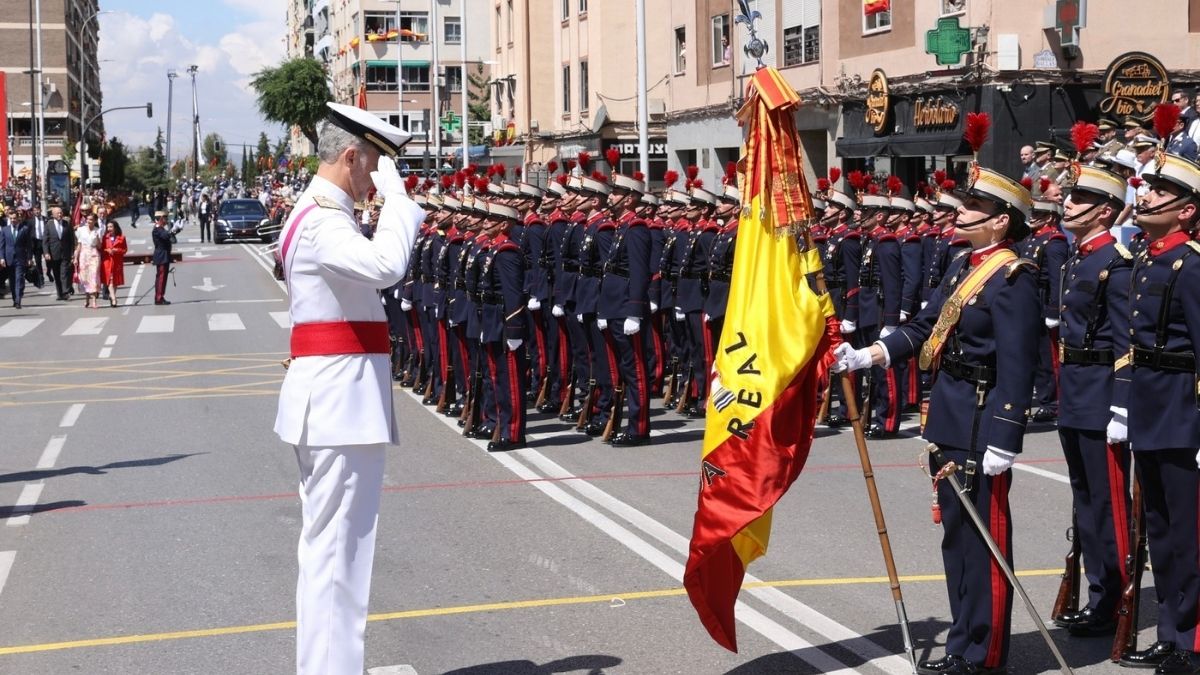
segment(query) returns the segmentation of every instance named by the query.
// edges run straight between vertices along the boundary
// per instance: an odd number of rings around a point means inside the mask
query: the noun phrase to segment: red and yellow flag
[[[868,16],[888,11],[890,11],[890,0],[864,0],[864,15]]]
[[[701,464],[701,483],[684,584],[702,623],[716,642],[736,652],[734,607],[748,564],[767,551],[773,507],[802,470],[813,438],[818,390],[832,360],[826,319],[834,314],[828,295],[817,295],[806,277],[821,270],[819,251],[799,249],[793,230],[807,227],[812,217],[811,201],[802,167],[802,153],[792,114],[800,99],[774,68],[761,68],[752,79],[739,119],[747,130],[739,171],[743,200],[725,323],[712,375]]]

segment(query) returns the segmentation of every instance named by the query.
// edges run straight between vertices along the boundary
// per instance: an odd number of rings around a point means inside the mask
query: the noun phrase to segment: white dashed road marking
[[[236,331],[245,330],[245,326],[237,313],[216,313],[208,315],[208,327],[210,331]]]
[[[64,414],[59,425],[60,428],[68,428],[74,426],[86,404],[78,403],[70,406]]]
[[[11,515],[8,519],[6,524],[10,527],[25,525],[29,522],[32,509],[36,505],[44,487],[44,483],[39,482],[26,484],[19,495],[17,501],[10,511]]]
[[[44,322],[44,319],[38,318],[32,319],[12,319],[0,326],[0,338],[13,337],[23,337],[39,325]]]
[[[51,437],[47,444],[36,467],[38,470],[49,469],[54,467],[64,445],[67,437],[64,435]]]
[[[96,335],[102,332],[104,326],[108,320],[106,317],[86,317],[77,319],[62,333],[63,336],[86,335]]]
[[[142,318],[136,331],[138,333],[168,333],[173,332],[175,319],[174,315],[147,315]]]

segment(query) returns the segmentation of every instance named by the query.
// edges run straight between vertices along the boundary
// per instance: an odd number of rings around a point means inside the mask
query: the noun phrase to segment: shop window
[[[396,92],[398,89],[398,84],[396,78],[396,66],[368,66],[366,69],[365,78],[366,90],[370,92]]]
[[[462,40],[462,26],[460,17],[446,17],[444,20],[444,35],[443,39],[445,44],[461,44]]]
[[[403,114],[404,124],[402,128],[410,133],[415,140],[426,140],[428,132],[428,122],[429,110],[420,110],[410,113],[407,112]]]
[[[786,67],[812,63],[819,61],[820,47],[820,30],[819,26],[804,27],[800,26],[795,26],[784,30],[784,60],[783,65]]]
[[[579,66],[580,89],[579,90],[579,108],[581,113],[585,113],[589,108],[589,74],[588,61],[582,59]]]
[[[675,44],[674,49],[675,57],[674,61],[675,65],[675,74],[683,74],[686,70],[686,28],[682,26],[675,28]]]
[[[402,69],[403,89],[406,92],[426,92],[430,90],[430,66],[427,65],[415,66],[404,65]]]
[[[712,67],[719,67],[731,64],[732,48],[730,42],[730,19],[728,14],[712,17],[710,34],[711,40]]]
[[[892,22],[891,17],[890,0],[864,0],[863,11],[863,34],[890,31]]]
[[[941,0],[941,12],[942,16],[946,16],[957,15],[965,13],[967,0]]]

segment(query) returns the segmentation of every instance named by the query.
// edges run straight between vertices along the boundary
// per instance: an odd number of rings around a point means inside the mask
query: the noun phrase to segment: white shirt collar
[[[1108,230],[1102,230],[1098,232],[1088,236],[1083,239],[1078,241],[1077,248],[1081,247],[1091,241],[1105,234],[1108,234]]]
[[[330,181],[320,176],[315,175],[308,189],[315,192],[314,193],[334,199],[347,213],[353,213],[354,202],[350,195]]]

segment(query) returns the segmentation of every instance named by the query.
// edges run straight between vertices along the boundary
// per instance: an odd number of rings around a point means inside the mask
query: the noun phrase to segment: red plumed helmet
[[[1026,176],[1021,179],[1020,184],[1028,190],[1032,191],[1033,187],[1033,180],[1030,176]]]
[[[690,186],[693,188],[703,188],[704,184],[703,179],[696,178],[691,181],[692,185]]]
[[[467,173],[464,171],[460,171],[455,174],[454,178],[455,186],[460,189],[464,187],[466,183],[467,179]]]
[[[1099,135],[1099,129],[1097,125],[1079,121],[1073,125],[1070,132],[1073,144],[1077,153],[1082,154],[1090,150],[1093,143]]]
[[[427,191],[435,185],[435,180],[428,178],[423,181],[422,188],[425,191]]]
[[[576,160],[570,159],[565,162],[566,171],[569,172],[573,171],[577,165]]]
[[[867,186],[867,190],[869,194],[873,195],[877,195],[879,192],[879,186],[872,182]]]
[[[819,192],[824,192],[830,189],[831,185],[829,179],[825,178],[817,178],[817,187]]]
[[[939,169],[933,173],[934,180],[934,184],[940,186],[947,178],[947,174],[945,170]]]
[[[904,188],[903,181],[897,176],[893,176],[888,177],[887,184],[888,191],[891,196],[898,196],[902,195]]]
[[[842,170],[838,167],[831,167],[828,172],[828,178],[831,184],[836,184],[842,175]]]
[[[664,174],[664,179],[665,187],[669,189],[678,181],[679,177],[679,172],[672,170],[667,170]]]
[[[581,170],[585,172],[589,171],[590,168],[591,158],[590,154],[585,151],[578,154],[578,164]]]
[[[728,161],[725,166],[725,173],[723,181],[724,185],[736,185],[737,165],[735,161]]]
[[[947,179],[941,182],[941,186],[944,191],[951,191],[955,190],[957,186],[956,181],[951,179]]]
[[[595,180],[603,183],[607,183],[608,179],[606,175],[598,170],[596,170],[591,173],[591,178]]]
[[[452,186],[454,182],[454,177],[450,175],[443,175],[441,178],[441,187],[445,190],[449,190]]]
[[[1039,181],[1039,188],[1040,192],[1044,192],[1049,189],[1049,188],[1052,183],[1051,179],[1047,177],[1041,177]]]
[[[466,168],[466,172],[469,174],[477,174],[479,167],[477,163],[470,163]]]
[[[514,175],[518,181],[519,181],[523,174],[523,169],[520,167],[518,167],[514,169]]]
[[[1155,107],[1154,120],[1154,126],[1156,133],[1160,139],[1167,139],[1173,132],[1175,126],[1181,115],[1181,109],[1176,105],[1169,103],[1161,103]]]
[[[405,187],[408,192],[412,192],[417,186],[419,179],[415,174],[411,174],[405,178]]]
[[[1128,184],[1135,189],[1140,188],[1143,183],[1143,179],[1139,177],[1135,176],[1131,176],[1128,180]]]
[[[612,171],[616,171],[621,158],[621,153],[619,149],[615,147],[610,147],[605,153],[606,160]]]
[[[968,113],[964,138],[971,147],[974,153],[978,153],[987,140],[990,132],[991,120],[989,113]]]
[[[560,174],[554,178],[561,185],[566,186],[566,185],[570,177],[566,174]]]
[[[699,167],[695,165],[689,165],[685,170],[686,175],[689,179],[694,181],[697,177],[699,172]]]
[[[484,194],[488,191],[488,187],[490,183],[489,179],[483,178],[477,178],[474,183],[474,189],[476,193],[480,194]]]
[[[645,179],[645,174],[640,171],[633,171],[632,177],[634,180],[641,181]]]
[[[559,166],[556,161],[550,160],[552,161],[547,162],[546,167],[548,173],[553,174],[557,171]]]

